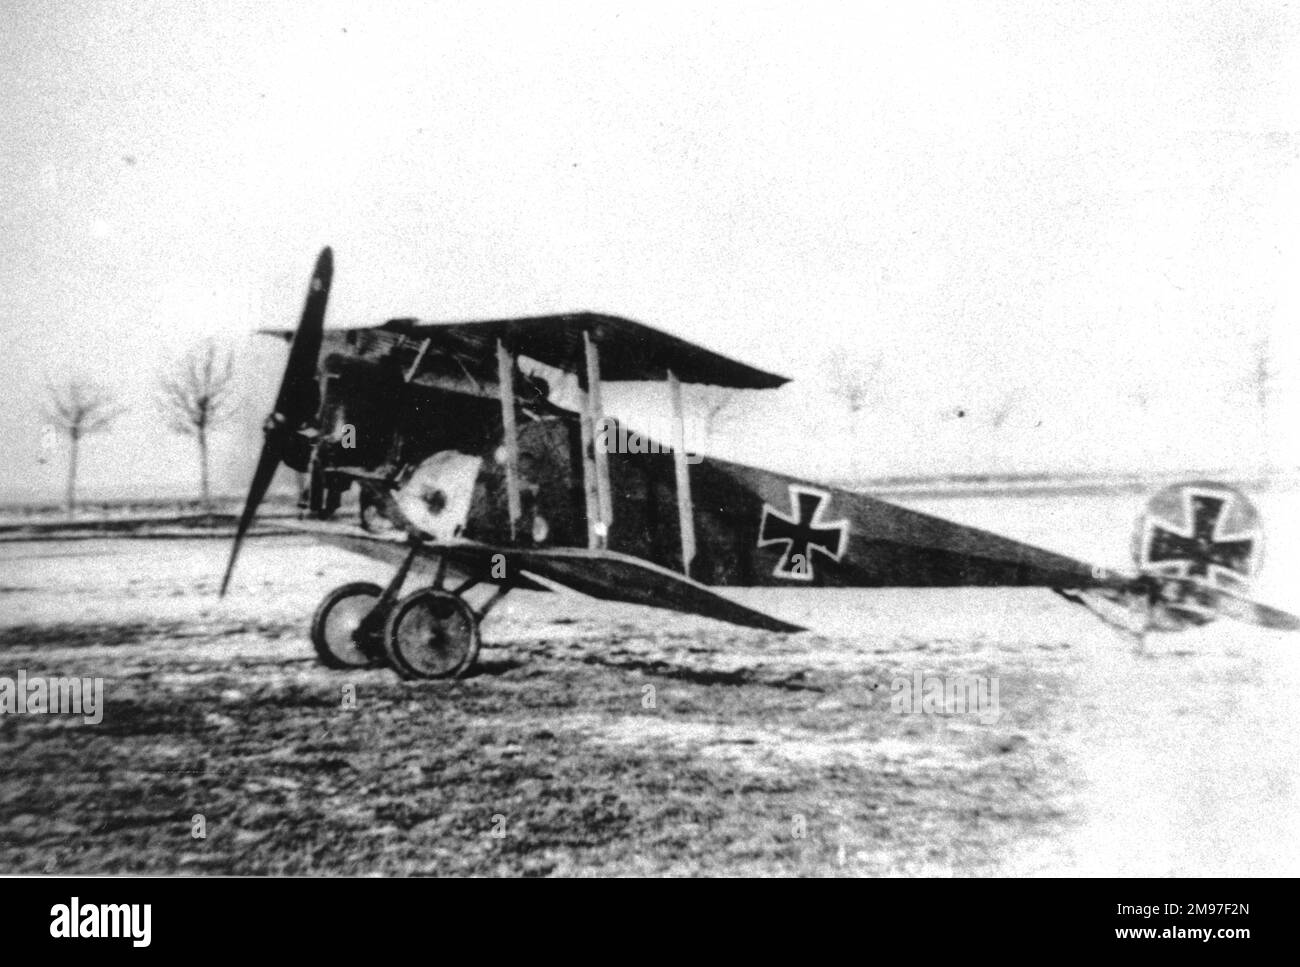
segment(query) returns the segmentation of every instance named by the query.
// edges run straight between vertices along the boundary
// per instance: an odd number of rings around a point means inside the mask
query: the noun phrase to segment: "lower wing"
[[[780,632],[796,632],[804,629],[739,604],[682,575],[649,562],[617,552],[576,548],[509,548],[468,541],[410,543],[404,539],[380,537],[357,528],[321,523],[289,522],[285,525],[309,534],[321,542],[397,565],[415,548],[417,556],[430,564],[445,561],[450,569],[485,582],[541,591],[549,590],[529,577],[530,573],[596,599],[645,605],[708,617],[738,625]]]

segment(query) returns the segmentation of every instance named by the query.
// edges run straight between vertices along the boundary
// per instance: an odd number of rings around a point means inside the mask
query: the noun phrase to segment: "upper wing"
[[[804,629],[743,606],[682,575],[652,563],[617,552],[576,548],[518,549],[465,541],[442,543],[425,542],[418,545],[418,556],[428,562],[444,559],[462,573],[498,583],[505,581],[522,588],[548,590],[527,577],[525,571],[595,598],[650,606],[701,615],[739,625],[781,632],[796,632]],[[348,527],[298,522],[291,525],[328,544],[396,564],[408,553],[411,545]],[[504,561],[507,578],[489,578],[495,565]]]
[[[415,320],[394,320],[377,327],[326,331],[327,340],[343,338],[364,351],[374,348],[388,349],[403,343],[413,359],[424,340],[430,340],[429,350],[451,353],[494,365],[497,339],[505,341],[514,352],[568,372],[581,367],[585,332],[599,345],[602,380],[613,381],[664,380],[670,370],[680,381],[749,389],[771,389],[789,382],[787,378],[758,369],[636,321],[600,313],[580,312],[557,315],[463,322],[423,322]],[[286,330],[260,330],[268,334],[286,336]]]

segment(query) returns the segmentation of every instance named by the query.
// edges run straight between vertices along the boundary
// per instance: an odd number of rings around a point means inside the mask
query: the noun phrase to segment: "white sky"
[[[330,325],[374,324],[394,315],[465,318],[587,308],[628,315],[799,380],[788,389],[747,399],[713,449],[768,466],[818,475],[1256,465],[1300,463],[1296,326],[1300,190],[1300,13],[1279,3],[636,4],[47,3],[9,0],[0,10],[0,447],[0,496],[58,497],[63,456],[42,451],[42,377],[74,370],[113,383],[134,410],[83,452],[88,491],[185,492],[197,477],[189,442],[166,434],[152,409],[152,385],[164,360],[207,333],[238,341],[251,426],[268,406],[281,347],[243,335],[256,326],[294,324],[317,248],[336,247]],[[847,419],[818,379],[831,353],[858,361],[881,355],[880,392],[848,441]],[[1251,343],[1271,333],[1278,376],[1272,423],[1263,428],[1249,383]],[[232,433],[220,441],[218,489],[242,490],[250,438]],[[645,398],[613,394],[634,422]],[[1007,398],[1016,404],[1000,428],[990,419]]]

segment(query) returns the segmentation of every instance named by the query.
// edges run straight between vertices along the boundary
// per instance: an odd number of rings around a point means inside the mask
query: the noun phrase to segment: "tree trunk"
[[[69,518],[74,516],[76,508],[76,482],[78,458],[79,437],[78,433],[73,432],[69,434],[70,440],[70,452],[66,494],[66,513]]]
[[[197,431],[197,438],[200,456],[201,482],[201,501],[204,509],[210,508],[209,476],[208,463],[208,448],[205,427],[199,427]]]

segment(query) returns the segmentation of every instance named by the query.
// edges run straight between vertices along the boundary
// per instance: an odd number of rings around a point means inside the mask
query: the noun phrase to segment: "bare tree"
[[[1271,336],[1267,329],[1262,329],[1251,344],[1250,350],[1252,366],[1249,382],[1254,391],[1255,401],[1262,420],[1267,421],[1270,409],[1272,390],[1278,374],[1273,362],[1272,341]]]
[[[884,366],[883,354],[878,352],[868,355],[842,351],[835,351],[827,358],[826,367],[827,386],[831,393],[846,405],[848,433],[851,443],[855,443],[858,433],[859,414],[870,404],[884,399],[880,376]],[[849,445],[847,449],[849,457],[847,471],[855,479],[860,476],[859,451],[855,445]]]
[[[827,384],[831,392],[846,405],[853,418],[880,394],[879,379],[884,360],[879,353],[866,357],[836,352],[829,357],[827,363]]]
[[[994,429],[1000,429],[1005,425],[1012,414],[1020,406],[1019,390],[1013,389],[1005,392],[1000,396],[990,409],[989,423]]]
[[[1259,450],[1258,473],[1267,478],[1272,471],[1272,421],[1277,383],[1283,372],[1277,364],[1272,337],[1267,320],[1261,320],[1255,331],[1247,340],[1243,340],[1245,364],[1224,387],[1224,392],[1238,399],[1249,399],[1257,418],[1257,432],[1249,443]]]
[[[1005,391],[990,403],[988,419],[988,423],[995,432],[992,439],[992,451],[995,467],[999,472],[1011,469],[1005,465],[1004,446],[1006,442],[1005,436],[1002,432],[1013,414],[1020,408],[1020,388],[1012,388]]]
[[[70,518],[76,510],[76,488],[80,442],[83,437],[106,430],[125,409],[117,404],[115,396],[105,388],[87,380],[72,378],[65,383],[57,385],[47,381],[46,387],[48,397],[45,413],[50,422],[69,439],[70,448],[66,495],[66,512]]]
[[[1260,327],[1250,346],[1251,368],[1249,382],[1253,390],[1260,423],[1261,474],[1268,477],[1272,469],[1271,452],[1271,415],[1273,392],[1279,374],[1274,364],[1271,334],[1266,324]]]
[[[176,360],[160,378],[159,407],[167,424],[173,431],[196,439],[200,462],[200,486],[202,503],[207,506],[210,502],[208,434],[217,426],[224,422],[234,411],[232,354],[210,339],[198,344]]]

